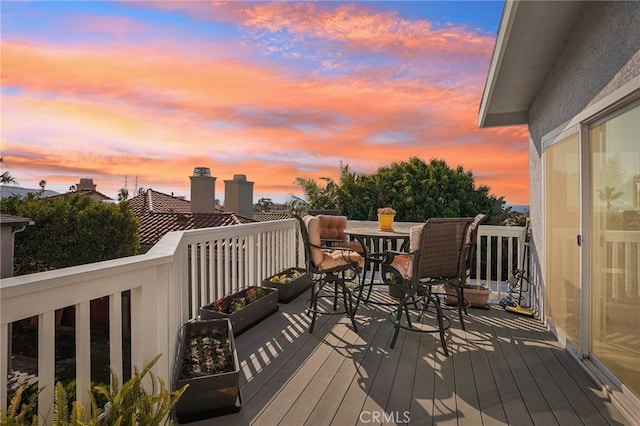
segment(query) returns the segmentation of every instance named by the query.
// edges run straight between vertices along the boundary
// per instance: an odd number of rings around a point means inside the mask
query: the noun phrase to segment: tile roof
[[[130,206],[135,214],[141,214],[145,212],[168,213],[191,213],[190,202],[182,198],[169,195],[149,189],[146,191],[128,200]]]
[[[266,221],[281,220],[288,219],[293,217],[291,212],[287,211],[286,212],[282,211],[273,211],[271,212],[255,212],[252,216],[253,219],[257,221]]]
[[[140,242],[142,246],[154,245],[168,232],[239,224],[256,222],[256,220],[239,215],[233,212],[200,213],[194,214],[190,212],[190,201],[151,190],[147,191],[134,197],[128,201],[130,207],[140,222]]]

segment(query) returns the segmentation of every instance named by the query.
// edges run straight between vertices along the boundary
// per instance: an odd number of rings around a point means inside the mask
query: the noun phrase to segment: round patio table
[[[374,301],[370,300],[371,291],[374,285],[375,271],[379,270],[382,276],[381,267],[387,256],[386,251],[390,250],[408,252],[410,233],[410,228],[416,224],[410,223],[394,222],[392,231],[388,231],[380,230],[377,222],[371,222],[371,225],[361,225],[353,227],[347,227],[343,232],[357,241],[365,248],[363,272],[356,304],[356,309],[360,302],[365,287],[369,287],[365,303],[387,306],[395,306],[398,302],[392,302]],[[366,284],[366,271],[371,269],[371,275],[370,282]]]

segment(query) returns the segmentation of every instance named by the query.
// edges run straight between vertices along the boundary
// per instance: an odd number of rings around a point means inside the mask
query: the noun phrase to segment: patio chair
[[[399,287],[403,293],[398,302],[396,310],[392,314],[391,319],[394,324],[394,332],[390,347],[394,348],[400,329],[417,332],[439,333],[445,356],[449,355],[445,339],[445,332],[450,326],[450,320],[444,316],[440,300],[441,294],[433,291],[433,287],[449,283],[458,283],[462,278],[463,271],[461,266],[466,260],[467,232],[474,218],[430,218],[424,225],[411,228],[410,245],[410,253],[388,252],[387,260],[383,265],[383,280],[387,285]],[[431,305],[435,310],[437,324],[433,326],[423,325],[416,327],[412,324],[411,311],[417,311],[417,320],[421,321],[425,312]],[[403,312],[406,317],[406,324],[402,320]]]
[[[359,269],[363,266],[363,259],[361,255],[352,249],[342,247],[322,245],[319,228],[319,217],[308,215],[303,218],[295,215],[299,222],[305,251],[305,261],[306,271],[313,284],[311,288],[311,296],[305,303],[307,314],[313,314],[309,332],[312,333],[314,328],[316,319],[318,314],[329,314],[330,312],[318,310],[318,298],[323,297],[333,297],[333,314],[344,314],[348,315],[355,331],[357,330],[352,292],[347,286],[347,282],[357,278]],[[327,283],[334,283],[333,295],[320,295]],[[344,306],[344,311],[337,311],[339,293],[341,294]]]

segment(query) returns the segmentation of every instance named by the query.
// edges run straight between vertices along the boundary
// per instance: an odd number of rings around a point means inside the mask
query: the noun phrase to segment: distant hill
[[[11,185],[0,185],[0,198],[11,197],[9,196],[16,195],[24,196],[30,193],[39,193],[41,189],[27,188]],[[45,197],[53,196],[55,195],[59,195],[59,193],[54,191],[45,189],[44,194]]]
[[[512,210],[514,212],[526,214],[529,214],[530,212],[530,206],[528,205],[506,205],[506,207],[510,207]]]

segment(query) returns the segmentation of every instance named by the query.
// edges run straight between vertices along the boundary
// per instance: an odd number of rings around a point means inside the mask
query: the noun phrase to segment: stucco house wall
[[[533,273],[534,277],[541,277],[541,261],[544,257],[542,242],[543,238],[544,194],[543,187],[542,140],[545,135],[557,129],[580,113],[640,74],[640,2],[590,2],[571,31],[570,36],[547,77],[544,84],[538,92],[529,111],[530,151],[530,195],[532,230],[532,252],[534,256]],[[543,291],[542,287],[538,286],[539,291]]]

